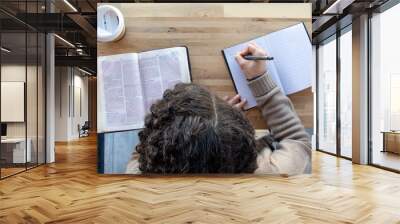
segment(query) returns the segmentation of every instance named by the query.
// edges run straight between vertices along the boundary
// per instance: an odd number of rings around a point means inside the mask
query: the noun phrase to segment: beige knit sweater
[[[255,171],[256,174],[270,174],[293,175],[304,173],[310,173],[311,169],[311,144],[310,139],[296,113],[289,98],[284,95],[272,80],[269,75],[265,74],[249,82],[248,84],[254,95],[270,130],[266,135],[256,140],[257,141],[260,152],[257,158],[258,167]],[[139,165],[136,155],[127,165],[126,173],[131,174],[140,174]]]
[[[263,147],[257,158],[258,167],[255,172],[257,174],[275,174],[292,175],[311,172],[311,143],[310,138],[297,115],[289,98],[285,96],[273,81],[269,75],[265,74],[248,83],[251,90],[257,101],[258,107],[260,108],[270,130],[268,134],[258,140],[260,147]]]

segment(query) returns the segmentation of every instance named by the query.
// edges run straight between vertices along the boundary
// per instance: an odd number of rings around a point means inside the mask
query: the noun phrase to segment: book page
[[[183,82],[187,83],[190,82],[190,74],[186,48],[182,47],[178,47],[174,48],[162,49],[139,53],[139,66],[145,102],[145,111],[148,112],[151,106],[156,100],[161,99],[165,90],[173,88],[178,83]]]
[[[98,62],[99,73],[98,76],[98,88],[100,109],[99,118],[99,131],[101,132],[127,130],[141,128],[144,122],[144,114],[143,91],[141,85],[137,54],[121,54],[111,56],[99,57]]]
[[[274,58],[274,63],[278,73],[286,94],[291,94],[305,89],[311,86],[312,67],[312,45],[303,23],[298,24],[267,35],[265,36],[265,40],[267,47]]]

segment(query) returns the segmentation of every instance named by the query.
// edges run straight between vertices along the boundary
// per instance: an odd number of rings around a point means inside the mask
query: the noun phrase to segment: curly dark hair
[[[162,99],[157,101],[151,106],[150,111],[145,119],[145,127],[139,134],[140,143],[136,147],[136,151],[139,155],[139,169],[144,173],[252,173],[257,167],[256,159],[257,155],[254,130],[249,122],[242,112],[237,109],[233,108],[224,101],[201,86],[194,84],[181,84],[176,85],[174,89],[164,91]]]

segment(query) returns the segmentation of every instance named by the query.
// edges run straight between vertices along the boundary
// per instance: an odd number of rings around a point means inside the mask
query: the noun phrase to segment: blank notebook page
[[[304,25],[301,23],[270,34],[264,37],[267,47],[268,52],[274,57],[274,63],[276,68],[285,93],[290,94],[303,90],[311,86],[312,60],[312,48],[310,40]]]
[[[254,42],[261,47],[265,49],[266,45],[265,41],[261,38],[258,38],[251,41],[246,42],[227,48],[223,50],[225,56],[226,62],[228,66],[236,89],[239,95],[243,98],[247,100],[247,102],[244,109],[249,109],[257,106],[256,100],[248,86],[246,78],[240,67],[235,59],[235,55],[242,50],[247,47],[248,43]]]

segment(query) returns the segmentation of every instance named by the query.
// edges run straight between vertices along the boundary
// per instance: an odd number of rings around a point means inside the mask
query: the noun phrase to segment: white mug
[[[102,5],[97,8],[97,41],[102,42],[107,42],[116,41],[122,38],[125,33],[125,29],[124,18],[120,10],[114,6],[108,5]]]

